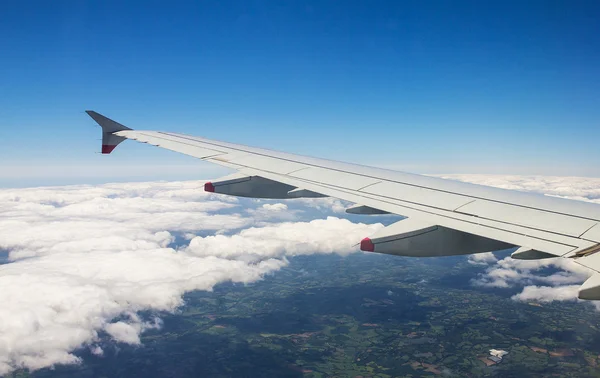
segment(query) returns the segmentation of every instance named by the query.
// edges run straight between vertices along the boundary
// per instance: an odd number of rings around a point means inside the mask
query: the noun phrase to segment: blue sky
[[[93,153],[100,149],[100,131],[83,111],[91,108],[133,128],[175,131],[318,156],[425,173],[502,173],[600,176],[600,2],[590,1],[237,1],[165,2],[4,1],[0,5],[0,136],[3,146],[0,152],[0,186],[15,186],[148,179],[206,178],[220,173],[218,169],[194,159],[131,142],[120,146],[110,157]]]

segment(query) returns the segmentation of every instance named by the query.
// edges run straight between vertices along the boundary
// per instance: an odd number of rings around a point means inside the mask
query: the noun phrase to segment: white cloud
[[[332,253],[347,254],[357,250],[357,235],[368,236],[384,226],[380,224],[369,225],[360,223],[356,224],[344,219],[329,217],[325,219],[319,219],[308,222],[283,223],[272,226],[246,229],[237,234],[229,236],[219,235],[193,238],[186,251],[197,256],[216,256],[228,259],[241,259],[245,261],[255,261],[267,258],[280,258],[284,256],[291,256],[318,253]]]
[[[545,284],[554,286],[577,283],[581,283],[587,279],[590,275],[590,270],[570,260],[562,258],[557,258],[538,260],[518,260],[507,257],[486,268],[488,269],[476,279],[472,281],[474,285],[488,287],[511,287],[530,284]],[[547,275],[541,275],[540,271],[548,268],[554,268],[557,272]]]
[[[323,210],[332,211],[338,214],[344,214],[347,207],[349,203],[332,197],[324,197],[322,198],[308,198],[294,199],[292,203],[298,203],[319,210]]]
[[[113,323],[107,324],[104,328],[106,332],[112,336],[116,341],[118,341],[130,344],[140,344],[140,340],[139,335],[141,328],[135,324],[129,324],[121,321]]]
[[[274,221],[290,221],[295,220],[304,212],[301,210],[289,210],[287,205],[283,203],[263,203],[266,201],[261,199],[253,199],[252,202],[255,207],[251,207],[244,210],[253,220],[256,225],[267,225]],[[262,206],[258,205],[262,204]]]
[[[484,253],[479,253],[471,255],[468,256],[468,261],[470,264],[477,265],[487,265],[491,263],[494,263],[498,261],[494,254],[491,252],[486,252]]]
[[[288,209],[288,207],[286,204],[280,203],[277,203],[273,204],[265,204],[261,207],[264,209],[268,211],[284,211]]]
[[[162,326],[162,320],[155,316],[152,322],[145,322],[134,312],[125,312],[129,319],[128,321],[118,321],[104,325],[104,330],[116,341],[134,345],[137,345],[141,343],[139,335],[143,331],[149,329],[160,329]]]
[[[54,365],[80,362],[73,351],[85,346],[95,355],[104,353],[99,345],[104,331],[116,342],[138,344],[144,329],[160,327],[159,319],[140,319],[138,311],[173,311],[183,303],[182,296],[187,291],[212,289],[214,285],[227,281],[247,283],[255,281],[287,264],[286,256],[311,253],[348,253],[356,249],[353,245],[380,226],[357,224],[339,218],[330,218],[309,222],[270,223],[267,227],[256,227],[285,213],[286,204],[269,204],[204,193],[201,182],[115,184],[96,186],[78,186],[0,190],[0,248],[9,250],[10,262],[0,267],[0,376],[17,368],[37,369]],[[169,247],[177,235],[192,241],[190,246],[176,250]],[[261,219],[242,215],[247,206],[261,212]]]
[[[110,248],[146,248],[152,245],[166,246],[171,240],[171,235],[164,230],[184,231],[235,229],[251,224],[253,220],[234,214],[215,214],[216,211],[234,208],[235,203],[214,200],[215,196],[204,193],[199,182],[178,183],[148,183],[95,186],[85,186],[0,190],[1,227],[3,231],[0,235],[0,246],[11,250],[10,259],[17,259],[61,251],[93,250]]]
[[[98,356],[102,356],[104,355],[104,351],[103,350],[100,346],[96,345],[91,345],[90,347],[90,351],[93,355]]]
[[[528,286],[524,288],[522,292],[513,296],[512,299],[523,301],[531,301],[533,300],[542,302],[563,301],[575,301],[577,297],[577,293],[579,289],[580,285],[570,285],[566,286],[551,287],[547,286]]]
[[[525,191],[578,200],[600,203],[600,178],[580,177],[538,176],[496,175],[466,174],[453,174],[449,175],[438,175],[440,177],[507,189]]]

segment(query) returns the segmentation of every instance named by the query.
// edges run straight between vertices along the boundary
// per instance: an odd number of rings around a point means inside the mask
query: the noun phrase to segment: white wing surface
[[[130,139],[178,152],[236,170],[236,174],[205,184],[205,190],[213,192],[239,196],[263,198],[293,198],[329,196],[357,203],[348,210],[352,213],[369,214],[393,213],[409,218],[388,226],[374,235],[367,236],[361,243],[361,250],[408,256],[437,256],[476,253],[518,247],[513,258],[532,259],[559,257],[570,258],[596,272],[600,272],[600,229],[600,205],[528,193],[507,190],[359,165],[309,157],[169,132],[145,131],[132,130],[93,111],[86,111],[103,129],[103,153],[109,153],[122,141]],[[584,299],[600,299],[600,275],[595,275],[582,286],[580,297]]]

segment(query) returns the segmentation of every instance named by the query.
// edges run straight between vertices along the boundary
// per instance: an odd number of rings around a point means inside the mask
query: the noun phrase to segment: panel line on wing
[[[475,215],[466,213],[459,211],[459,209],[472,203],[476,201],[477,201],[477,199],[473,199],[473,200],[464,204],[463,204],[452,211],[455,212],[467,215],[472,215],[476,217],[478,217],[478,215]]]
[[[289,172],[285,175],[290,175],[297,172],[307,169],[311,168],[309,167],[302,167],[304,168],[300,168],[294,171]]]
[[[364,186],[356,190],[358,191],[362,191],[364,189],[377,184],[381,183],[383,181],[377,181],[379,182],[372,183]]]
[[[579,235],[579,238],[583,238],[583,234],[584,235],[590,231],[592,229],[597,226],[598,226],[598,223],[597,223],[593,225],[589,227],[589,228]]]

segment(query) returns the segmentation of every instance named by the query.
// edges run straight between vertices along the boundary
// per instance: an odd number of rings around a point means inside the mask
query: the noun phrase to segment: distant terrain
[[[290,266],[254,284],[220,284],[211,292],[192,292],[185,296],[186,303],[177,314],[159,314],[164,322],[161,329],[142,333],[142,345],[137,347],[109,342],[102,344],[103,356],[96,356],[86,349],[78,354],[84,359],[82,364],[40,370],[34,373],[14,372],[13,376],[59,377],[362,377],[481,376],[514,377],[564,376],[591,377],[600,375],[600,317],[590,304],[574,302],[539,303],[513,301],[509,297],[519,290],[501,289],[484,289],[471,286],[469,282],[481,269],[468,263],[466,258],[414,259],[380,255],[354,254],[347,257],[318,255],[292,258]],[[491,348],[509,351],[499,364],[487,357]]]

